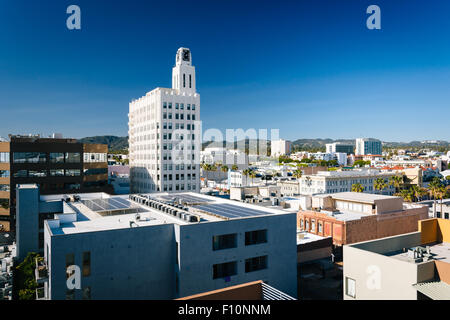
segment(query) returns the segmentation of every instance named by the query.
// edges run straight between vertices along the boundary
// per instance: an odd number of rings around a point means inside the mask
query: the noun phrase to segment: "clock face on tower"
[[[184,50],[183,49],[182,56],[183,61],[189,61],[189,54],[190,54],[189,50]]]

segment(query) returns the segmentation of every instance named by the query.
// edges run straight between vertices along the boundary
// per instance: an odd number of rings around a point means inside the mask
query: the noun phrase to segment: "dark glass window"
[[[213,250],[219,250],[231,248],[236,248],[237,246],[237,234],[235,233],[233,234],[228,234],[216,236],[213,236],[212,240],[213,246]]]
[[[235,261],[231,262],[213,265],[213,279],[222,278],[232,276],[237,274],[237,263],[238,262]]]
[[[245,260],[245,272],[251,272],[266,269],[267,267],[267,256],[259,256],[261,257],[256,257],[248,259]]]
[[[258,230],[256,231],[246,232],[245,235],[245,245],[252,245],[256,244],[265,243],[267,242],[267,230]]]

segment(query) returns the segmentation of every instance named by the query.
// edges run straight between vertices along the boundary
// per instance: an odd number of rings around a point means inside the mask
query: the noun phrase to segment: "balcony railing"
[[[48,281],[48,270],[47,266],[45,262],[42,258],[36,258],[36,263],[35,274],[36,282],[39,284],[43,283],[47,281]]]
[[[286,294],[281,291],[276,289],[265,283],[262,283],[262,296],[263,300],[296,300],[296,299]]]
[[[36,289],[36,300],[46,300],[45,293],[45,288],[43,287],[39,287],[37,288]]]

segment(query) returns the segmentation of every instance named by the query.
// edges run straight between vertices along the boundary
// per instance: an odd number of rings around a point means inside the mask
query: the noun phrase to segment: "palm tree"
[[[438,191],[437,190],[437,195],[440,200],[440,207],[441,217],[443,217],[443,199],[445,196],[447,192],[447,191],[446,187],[442,184]]]
[[[248,177],[248,176],[250,172],[250,170],[248,169],[244,169],[242,172],[243,175],[247,177]]]
[[[382,191],[383,190],[388,187],[388,185],[385,180],[384,178],[377,178],[374,182],[374,186],[375,190],[381,191],[380,192],[381,195]]]
[[[234,171],[238,170],[238,166],[235,164],[233,165],[232,166],[232,170]]]
[[[391,185],[395,187],[395,192],[398,193],[400,188],[403,184],[403,180],[402,176],[401,176],[396,175],[389,178],[389,185]]]
[[[228,166],[224,165],[222,166],[221,167],[221,171],[225,173],[228,172],[229,169]]]
[[[299,185],[299,194],[300,192],[300,178],[301,178],[303,173],[301,169],[299,168],[293,171],[293,178],[294,176],[297,180]]]
[[[434,201],[434,205],[433,216],[435,218],[437,217],[436,212],[436,199],[439,195],[441,191],[442,184],[439,178],[435,177],[434,177],[432,181],[429,183],[428,188],[429,192],[433,197]]]
[[[414,191],[413,193],[412,189],[403,189],[397,194],[400,195],[404,200],[404,201],[408,202],[412,202],[414,199]]]
[[[252,180],[252,186],[253,184],[253,180],[256,176],[256,172],[254,170],[250,170],[249,175],[249,176]]]
[[[364,191],[364,187],[359,183],[354,183],[356,184],[352,184],[351,191],[354,192],[362,192]]]

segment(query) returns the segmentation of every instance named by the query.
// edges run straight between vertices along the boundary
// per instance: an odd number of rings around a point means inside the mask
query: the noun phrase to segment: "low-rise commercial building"
[[[261,280],[293,297],[297,296],[297,268],[295,213],[289,213],[194,193],[179,193],[175,195],[166,193],[122,196],[112,196],[105,194],[81,194],[79,200],[64,202],[60,196],[45,196],[35,197],[37,186],[21,186],[19,190],[34,190],[18,200],[26,202],[26,207],[19,207],[18,215],[21,222],[31,215],[38,215],[41,209],[60,211],[52,220],[45,220],[44,262],[48,270],[48,279],[44,281],[44,298],[52,299],[172,299],[219,289],[252,281]],[[32,248],[34,240],[21,233],[18,239],[18,251],[21,256]],[[72,267],[79,271],[80,289],[67,287],[66,282],[72,274]]]
[[[352,191],[352,184],[361,184],[364,188],[363,192],[368,193],[380,193],[386,195],[391,195],[395,193],[395,188],[387,183],[389,178],[397,174],[393,172],[384,172],[374,169],[353,169],[355,170],[335,171],[321,171],[312,175],[303,175],[300,180],[300,193],[306,195],[335,193]],[[377,178],[383,178],[388,185],[386,188],[380,191],[376,190],[374,185]]]
[[[450,300],[450,221],[442,219],[426,219],[418,222],[418,231],[344,246],[344,272],[343,276],[344,284],[343,299],[348,300],[420,300],[424,299],[445,300]]]
[[[422,205],[404,204],[401,197],[388,196],[369,194],[350,192],[345,192],[328,195],[321,195],[312,197],[312,206],[310,210],[300,210],[297,215],[298,221],[298,227],[302,230],[322,236],[332,236],[334,247],[339,247],[343,245],[405,233],[417,231],[417,221],[428,218],[428,208]]]

